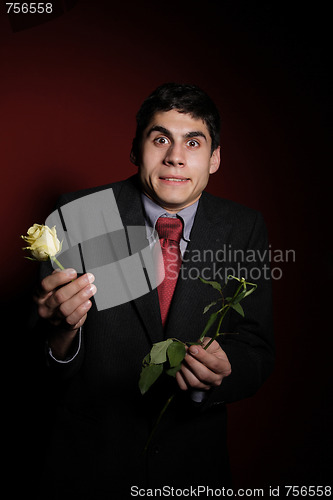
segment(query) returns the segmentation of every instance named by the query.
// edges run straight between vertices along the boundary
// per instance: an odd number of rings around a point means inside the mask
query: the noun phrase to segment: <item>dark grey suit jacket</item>
[[[204,192],[201,197],[166,326],[163,332],[156,289],[132,302],[101,311],[93,307],[83,328],[82,343],[79,353],[69,364],[50,363],[49,373],[57,388],[58,408],[54,428],[50,433],[50,449],[48,455],[45,479],[50,498],[76,498],[109,499],[116,491],[119,498],[130,498],[130,487],[136,485],[144,487],[181,486],[202,484],[220,486],[231,484],[226,442],[226,404],[253,395],[260,387],[272,370],[274,357],[270,280],[260,271],[268,263],[266,230],[261,214],[231,201],[218,198]],[[169,377],[157,383],[144,397],[139,393],[138,382],[142,360],[154,343],[169,337],[176,337],[185,341],[196,341],[202,332],[208,318],[203,313],[204,307],[218,297],[212,287],[203,284],[197,277],[200,272],[207,279],[219,279],[228,269],[238,271],[240,266],[242,275],[258,284],[257,290],[243,301],[245,319],[234,311],[228,312],[223,325],[223,332],[238,332],[218,339],[231,362],[232,374],[224,379],[220,387],[212,389],[202,403],[194,405],[189,392],[177,391],[175,380]],[[133,176],[128,180],[105,186],[66,195],[61,198],[60,205],[99,190],[112,187],[124,226],[144,225],[144,216],[137,176]],[[143,455],[142,451],[153,424],[166,399],[176,390],[177,395],[161,422],[147,454]],[[231,282],[228,290],[232,293],[237,282]],[[239,260],[233,260],[235,249]]]

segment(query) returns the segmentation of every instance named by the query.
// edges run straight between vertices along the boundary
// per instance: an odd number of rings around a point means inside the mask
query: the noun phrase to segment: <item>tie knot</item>
[[[179,218],[161,217],[156,221],[156,229],[159,235],[159,239],[166,239],[174,241],[179,243],[182,235],[183,225],[182,221]]]

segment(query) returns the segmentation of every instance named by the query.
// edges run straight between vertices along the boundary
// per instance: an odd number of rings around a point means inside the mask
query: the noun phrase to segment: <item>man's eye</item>
[[[199,146],[199,142],[193,139],[192,139],[188,141],[187,144],[188,146],[192,148],[197,147]]]
[[[166,137],[158,137],[154,139],[154,142],[158,144],[168,144],[169,141],[168,140]]]

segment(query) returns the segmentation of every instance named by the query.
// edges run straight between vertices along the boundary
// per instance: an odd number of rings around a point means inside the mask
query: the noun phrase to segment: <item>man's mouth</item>
[[[181,177],[160,177],[160,179],[164,181],[177,182],[185,182],[189,180],[189,178]]]

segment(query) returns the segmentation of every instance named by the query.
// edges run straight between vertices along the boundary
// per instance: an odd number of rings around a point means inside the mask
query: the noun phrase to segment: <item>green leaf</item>
[[[212,302],[204,308],[203,313],[204,314],[213,306],[217,304],[218,301],[213,301],[215,302]]]
[[[245,292],[244,296],[245,297],[251,294],[257,287],[256,285],[254,286],[249,290],[246,290],[246,294]]]
[[[256,288],[256,286],[248,290],[246,289],[244,290],[240,293],[237,296],[233,301],[233,304],[237,304],[238,303],[243,299],[252,293]]]
[[[164,363],[167,359],[166,352],[169,346],[173,341],[172,339],[167,339],[167,340],[160,342],[154,344],[150,352],[150,359],[151,363],[155,364],[159,364]]]
[[[208,331],[214,323],[218,317],[219,315],[219,311],[215,311],[217,312],[212,313],[208,320],[203,332],[202,333],[200,337],[200,340],[202,340],[205,336]]]
[[[142,363],[142,365],[145,366],[149,364],[150,362],[150,353],[149,353],[143,358]]]
[[[219,291],[223,290],[221,284],[215,281],[208,281],[200,277],[199,278],[203,283],[211,285],[213,288]]]
[[[140,375],[139,384],[139,388],[142,395],[146,393],[151,386],[158,378],[162,373],[163,371],[163,365],[161,364],[155,365],[157,364],[150,364],[142,368]]]
[[[231,303],[234,304],[238,304],[245,296],[246,290],[244,290],[238,294],[232,301]]]
[[[183,360],[185,356],[186,352],[186,350],[184,344],[178,341],[174,341],[168,346],[167,353],[171,369],[172,368],[178,366]]]
[[[235,303],[237,304],[231,304],[230,306],[243,317],[244,317],[244,312],[242,307],[240,303]]]
[[[175,377],[177,372],[179,371],[182,365],[181,366],[181,362],[179,365],[173,367],[166,370],[165,369],[166,374],[170,376]]]

